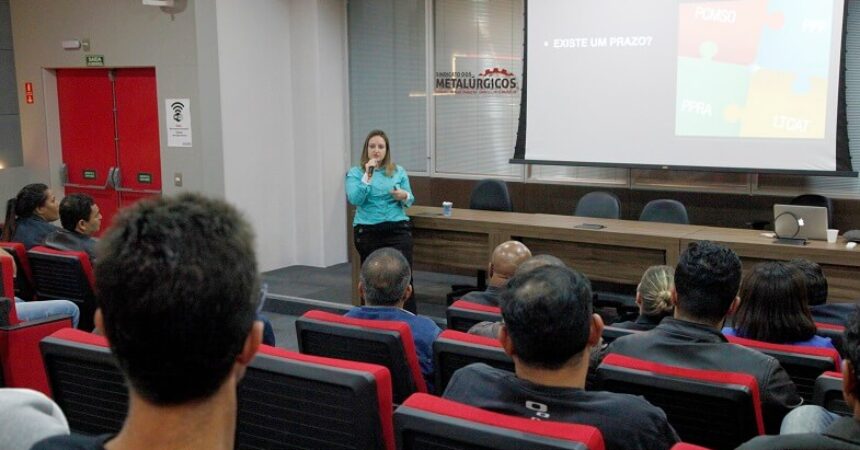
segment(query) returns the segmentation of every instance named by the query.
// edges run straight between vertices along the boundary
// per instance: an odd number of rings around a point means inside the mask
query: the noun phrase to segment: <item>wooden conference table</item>
[[[709,240],[727,245],[739,253],[746,271],[756,263],[767,260],[786,260],[801,257],[820,263],[828,279],[831,301],[860,301],[860,247],[849,250],[841,236],[836,244],[810,240],[806,246],[781,245],[773,243],[773,238],[764,236],[760,230],[738,229],[554,215],[454,209],[451,217],[443,217],[440,207],[414,206],[407,210],[413,222],[414,266],[416,270],[472,275],[479,269],[486,269],[490,254],[497,245],[508,240],[520,240],[535,254],[547,253],[559,257],[572,267],[586,274],[591,280],[636,285],[642,274],[649,266],[661,264],[676,266],[680,254],[689,243],[698,240]],[[357,285],[359,266],[357,253],[351,244],[353,286]],[[600,230],[576,228],[584,223],[604,225]],[[358,303],[356,290],[352,301]]]

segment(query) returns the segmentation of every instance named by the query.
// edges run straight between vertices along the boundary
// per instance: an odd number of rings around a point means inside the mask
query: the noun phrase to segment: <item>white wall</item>
[[[343,0],[292,0],[290,4],[291,15],[293,115],[295,119],[295,167],[300,168],[296,174],[295,198],[297,211],[296,234],[296,258],[304,264],[324,266],[346,261],[346,230],[344,181],[349,159],[348,142],[347,62],[345,6]]]
[[[176,0],[180,7],[172,14],[155,7],[143,6],[139,0],[12,0],[11,6],[25,167],[0,170],[0,199],[10,198],[23,184],[46,180],[56,190],[61,191],[59,172],[61,153],[57,123],[56,90],[51,68],[84,67],[84,52],[61,50],[60,40],[89,38],[93,44],[92,53],[104,55],[109,67],[151,66],[156,68],[160,116],[165,97],[190,97],[194,148],[167,148],[162,119],[161,154],[165,194],[192,190],[227,199],[245,212],[256,230],[261,271],[297,264],[324,266],[346,261],[346,223],[343,187],[347,151],[346,28],[344,0]],[[36,88],[36,105],[25,105],[20,86],[31,80]],[[175,172],[183,172],[183,187],[173,187],[172,178]]]

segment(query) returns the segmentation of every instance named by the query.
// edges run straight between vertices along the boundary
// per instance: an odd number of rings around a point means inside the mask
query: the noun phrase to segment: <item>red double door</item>
[[[93,197],[103,214],[102,231],[109,226],[117,210],[142,198],[160,194],[162,189],[156,82],[154,68],[130,68],[126,69],[57,69],[57,82],[61,138],[66,195],[73,193],[86,193]]]

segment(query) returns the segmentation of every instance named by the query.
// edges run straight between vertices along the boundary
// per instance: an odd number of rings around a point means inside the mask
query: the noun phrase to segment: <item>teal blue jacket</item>
[[[359,167],[354,167],[349,170],[346,176],[346,191],[348,202],[356,207],[356,213],[352,225],[373,225],[385,222],[392,222],[410,220],[404,210],[414,204],[414,199],[406,170],[398,165],[390,178],[386,175],[383,167],[374,172],[369,184],[364,180],[365,172]],[[402,202],[396,200],[389,192],[396,187],[407,192],[408,198]]]

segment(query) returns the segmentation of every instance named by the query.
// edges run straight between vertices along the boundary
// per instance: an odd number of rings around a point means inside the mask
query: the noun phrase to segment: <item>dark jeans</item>
[[[380,248],[389,247],[399,250],[404,256],[412,268],[413,256],[412,224],[408,221],[386,222],[374,225],[354,225],[353,234],[355,246],[360,256],[360,262],[363,264],[367,257],[374,251]],[[404,309],[417,314],[417,309],[413,283],[413,293],[406,301]]]

